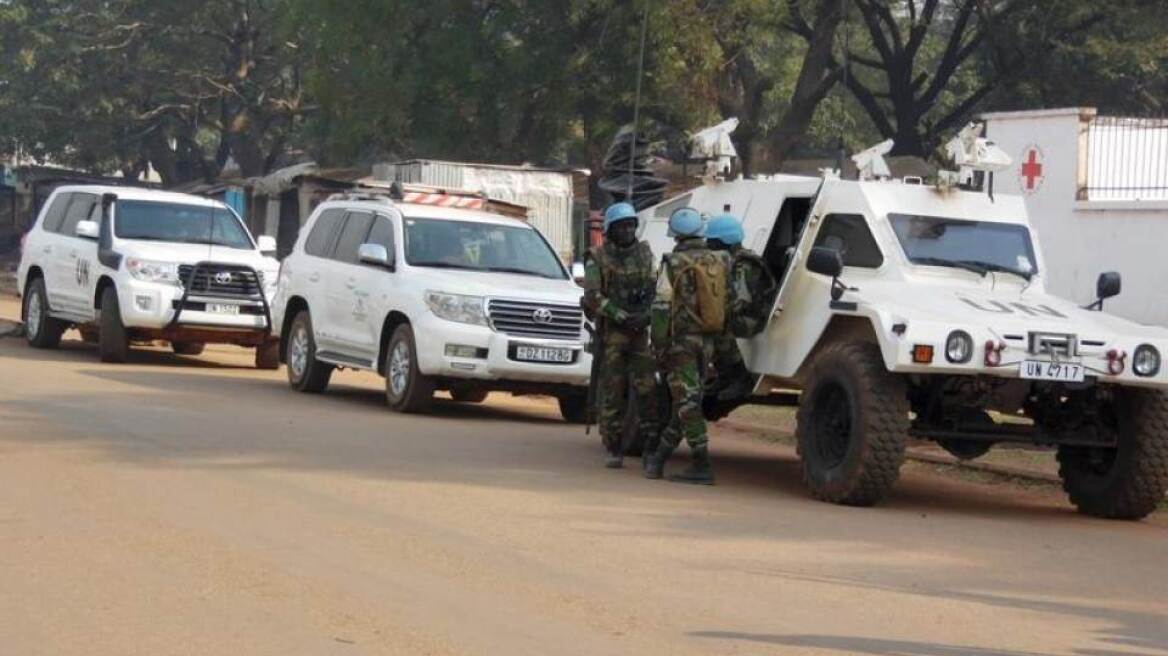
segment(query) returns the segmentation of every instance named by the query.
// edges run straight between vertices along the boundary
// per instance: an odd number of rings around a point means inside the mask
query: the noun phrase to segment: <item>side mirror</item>
[[[1121,291],[1121,275],[1117,272],[1105,272],[1100,274],[1097,280],[1096,293],[1096,300],[1085,308],[1089,310],[1103,310],[1103,300],[1119,295]]]
[[[578,284],[582,284],[585,277],[585,265],[581,262],[574,262],[571,267],[571,275],[574,281]]]
[[[366,243],[359,246],[358,258],[361,263],[384,268],[392,269],[394,265],[389,253],[385,246],[380,244]]]
[[[97,222],[86,220],[77,222],[75,229],[75,235],[81,238],[95,240],[99,239],[100,233],[100,227]]]
[[[267,235],[262,235],[257,238],[257,246],[262,255],[274,255],[277,251],[277,241],[273,236]]]
[[[1097,290],[1096,295],[1099,300],[1110,298],[1119,295],[1121,291],[1121,275],[1117,272],[1106,272],[1101,273],[1097,281]]]
[[[839,250],[822,246],[812,248],[807,261],[807,269],[813,272],[834,278],[838,278],[842,272],[843,268],[843,262],[842,255]]]

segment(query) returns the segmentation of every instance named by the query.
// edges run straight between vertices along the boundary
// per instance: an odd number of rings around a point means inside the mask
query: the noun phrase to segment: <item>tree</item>
[[[882,135],[897,142],[892,154],[927,156],[945,135],[968,120],[974,110],[1007,81],[1019,76],[1041,58],[1045,42],[1081,32],[1100,21],[1107,7],[1078,5],[1076,11],[1066,11],[1065,4],[1049,0],[851,0],[866,34],[869,53],[854,47],[846,55],[846,86]]]
[[[282,1],[212,0],[193,5],[175,0],[39,0],[15,0],[4,5],[0,20],[6,58],[0,65],[0,78],[6,83],[0,90],[1,105],[19,128],[14,134],[37,156],[100,171],[120,171],[133,178],[143,173],[149,162],[167,185],[217,177],[229,158],[234,158],[244,175],[258,175],[272,168],[306,108],[300,82],[299,49],[293,36],[277,29]]]

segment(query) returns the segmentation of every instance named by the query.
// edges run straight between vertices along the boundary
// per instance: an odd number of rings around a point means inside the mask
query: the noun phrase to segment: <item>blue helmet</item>
[[[744,238],[744,232],[740,219],[730,214],[720,214],[711,219],[707,225],[706,234],[707,239],[720,241],[731,246],[742,244]]]
[[[701,235],[705,227],[703,219],[697,210],[689,207],[684,207],[674,211],[670,216],[668,225],[669,227],[669,235],[673,237],[691,237]]]
[[[637,219],[637,214],[636,210],[632,204],[625,202],[611,204],[605,211],[603,227],[605,233],[616,222],[629,219]]]

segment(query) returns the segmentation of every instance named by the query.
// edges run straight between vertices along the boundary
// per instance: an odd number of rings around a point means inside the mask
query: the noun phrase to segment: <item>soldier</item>
[[[719,401],[733,401],[751,394],[755,382],[743,360],[736,339],[753,337],[765,328],[778,285],[762,258],[742,245],[744,234],[741,221],[733,215],[723,214],[710,219],[706,232],[707,243],[712,250],[726,251],[731,257],[727,330],[714,339],[714,351],[713,360],[718,379],[717,388]]]
[[[713,337],[722,333],[725,327],[729,258],[727,254],[710,250],[702,236],[704,226],[701,215],[693,208],[681,208],[672,213],[669,222],[670,233],[677,241],[674,250],[663,258],[652,309],[652,327],[653,347],[671,395],[669,422],[661,434],[659,447],[645,464],[645,477],[655,479],[662,477],[665,463],[684,436],[691,449],[693,463],[689,469],[668,478],[680,482],[713,485],[714,477],[709,460],[707,426],[702,412],[703,378],[711,354]]]
[[[602,439],[608,452],[606,467],[617,468],[622,466],[625,445],[622,435],[629,407],[629,386],[633,387],[638,413],[640,434],[645,438],[646,449],[656,447],[657,425],[655,391],[655,368],[648,342],[649,306],[652,300],[656,274],[653,255],[647,243],[637,240],[638,221],[634,207],[627,203],[617,203],[607,208],[604,219],[605,243],[590,250],[585,260],[585,288],[582,305],[597,327],[593,357],[599,361],[599,371],[593,382],[599,397],[599,425]]]

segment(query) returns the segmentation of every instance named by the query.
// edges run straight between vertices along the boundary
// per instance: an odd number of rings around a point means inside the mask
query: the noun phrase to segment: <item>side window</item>
[[[333,258],[339,261],[349,263],[357,263],[359,246],[365,242],[373,221],[373,214],[364,212],[349,213],[343,230],[337,242]]]
[[[46,232],[59,232],[64,218],[67,207],[73,194],[58,194],[52,201],[46,212],[42,227]]]
[[[86,194],[78,193],[73,195],[73,199],[68,208],[59,230],[61,234],[71,237],[75,236],[76,227],[79,222],[89,218],[97,201],[97,197],[91,194]]]
[[[394,255],[394,233],[393,224],[390,219],[383,216],[377,216],[367,238],[365,243],[370,243],[383,245],[392,258]]]
[[[825,219],[815,239],[814,246],[825,246],[837,249],[842,253],[844,265],[865,268],[878,268],[883,263],[883,256],[863,216],[856,214],[830,214]]]
[[[329,257],[330,246],[334,243],[336,234],[340,227],[345,211],[338,209],[331,209],[323,212],[317,219],[305,243],[305,252],[309,255],[320,257]]]

